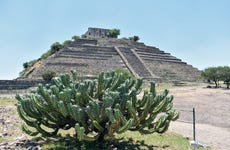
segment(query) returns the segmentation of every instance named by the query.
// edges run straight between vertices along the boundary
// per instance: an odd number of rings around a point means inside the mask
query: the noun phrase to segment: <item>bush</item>
[[[129,40],[134,41],[136,42],[140,40],[139,36],[132,36],[134,37],[129,37]]]
[[[118,74],[123,74],[122,77],[122,81],[126,81],[125,80],[130,78],[134,79],[134,75],[127,70],[125,69],[118,68],[114,69],[114,72]]]
[[[37,61],[38,60],[36,60],[31,60],[31,61],[23,63],[24,70],[25,69],[32,67]]]
[[[25,122],[22,126],[23,131],[32,136],[40,134],[45,137],[50,136],[55,137],[60,129],[68,130],[69,129],[74,128],[76,133],[75,138],[80,141],[109,141],[113,139],[115,133],[119,134],[129,130],[134,131],[138,131],[143,134],[150,134],[156,132],[163,133],[168,129],[170,122],[176,120],[180,114],[172,109],[173,105],[173,96],[168,96],[168,90],[164,90],[162,94],[156,94],[155,85],[152,81],[150,88],[150,91],[145,91],[142,97],[138,96],[142,90],[142,80],[129,78],[123,81],[122,79],[125,74],[116,73],[112,70],[111,72],[103,73],[103,72],[99,74],[98,80],[86,80],[80,83],[77,79],[76,72],[72,72],[72,76],[65,74],[52,79],[52,83],[44,86],[40,85],[35,92],[21,96],[17,95],[16,98],[18,100],[17,107],[19,115]]]
[[[75,35],[71,37],[73,38],[71,39],[75,40],[80,39],[80,36]]]
[[[58,42],[56,42],[52,44],[51,47],[51,54],[52,54],[58,51],[63,48],[63,45]]]
[[[46,72],[43,74],[42,75],[43,80],[47,81],[51,81],[54,76],[55,78],[56,74],[56,73],[51,71],[47,71],[49,72]]]
[[[67,40],[63,42],[63,46],[71,44],[73,42],[71,40]]]
[[[109,30],[109,31],[108,35],[109,33],[109,37],[115,38],[119,37],[117,36],[120,35],[120,30],[118,29],[113,29]]]

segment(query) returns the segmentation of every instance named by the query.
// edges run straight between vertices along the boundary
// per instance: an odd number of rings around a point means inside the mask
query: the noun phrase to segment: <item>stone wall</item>
[[[88,28],[88,30],[85,34],[87,38],[100,38],[109,37],[109,29],[95,28]]]
[[[43,83],[47,83],[43,80],[0,80],[0,90],[16,90],[25,89],[36,86],[40,83],[45,84]]]

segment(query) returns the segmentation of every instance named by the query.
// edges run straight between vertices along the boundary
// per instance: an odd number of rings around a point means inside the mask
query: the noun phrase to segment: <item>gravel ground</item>
[[[175,122],[171,123],[170,130],[172,130],[187,137],[193,137],[192,114],[192,108],[194,107],[196,111],[196,136],[197,134],[196,140],[202,143],[212,146],[216,149],[229,150],[230,148],[230,90],[222,88],[216,89],[212,88],[212,89],[201,87],[187,87],[177,88],[170,90],[170,94],[174,95],[174,107],[179,110],[181,114],[179,120]]]

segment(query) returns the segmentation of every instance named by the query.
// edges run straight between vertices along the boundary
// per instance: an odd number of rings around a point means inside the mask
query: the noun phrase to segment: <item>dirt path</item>
[[[197,138],[196,136],[197,141],[213,146],[217,149],[221,149],[226,150],[230,149],[230,90],[222,89],[211,89],[200,87],[184,87],[182,88],[178,88],[170,90],[170,94],[174,95],[174,107],[180,111],[181,115],[178,121],[171,124],[170,129],[183,135],[191,138],[193,135],[192,128],[193,130],[192,123],[192,108],[195,107],[196,111],[196,130]]]

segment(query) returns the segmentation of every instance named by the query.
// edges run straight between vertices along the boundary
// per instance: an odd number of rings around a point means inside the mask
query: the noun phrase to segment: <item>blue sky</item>
[[[141,41],[148,45],[155,46],[167,52],[200,69],[212,66],[217,66],[230,65],[230,0],[145,0],[141,1],[137,0],[96,0],[98,1],[88,0],[81,1],[75,0],[40,0],[36,1],[28,0],[0,0],[0,79],[13,79],[18,77],[19,73],[23,68],[22,63],[39,58],[43,53],[47,51],[52,43],[57,42],[62,42],[69,39],[74,35],[80,35],[85,33],[88,27],[117,28],[121,30],[121,37],[127,37],[137,35],[140,37]]]

